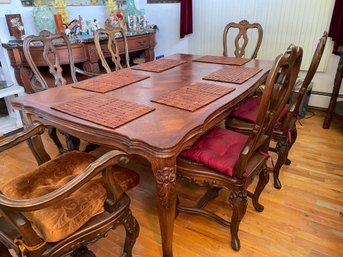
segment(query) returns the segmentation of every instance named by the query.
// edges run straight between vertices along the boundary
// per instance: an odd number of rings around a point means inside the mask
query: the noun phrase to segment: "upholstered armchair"
[[[139,232],[139,226],[130,209],[130,199],[125,192],[139,183],[139,175],[133,171],[117,165],[128,162],[128,157],[125,153],[114,150],[109,152],[98,158],[88,153],[73,151],[61,155],[49,161],[49,155],[42,147],[33,148],[35,155],[46,161],[32,171],[10,179],[0,189],[0,253],[5,257],[8,253],[6,249],[12,249],[20,256],[34,257],[39,256],[53,257],[58,256],[63,256],[68,253],[72,256],[95,256],[86,247],[87,243],[92,243],[105,236],[109,230],[114,229],[121,224],[125,227],[126,237],[122,256],[132,256],[132,249]],[[4,151],[21,143],[43,134],[47,130],[42,124],[34,123],[23,131],[0,141],[0,152]]]

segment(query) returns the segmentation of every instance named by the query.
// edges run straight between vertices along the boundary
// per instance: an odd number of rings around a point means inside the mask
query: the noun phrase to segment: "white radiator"
[[[238,22],[246,18],[250,23],[257,22],[263,26],[264,35],[258,58],[274,60],[277,55],[284,52],[291,43],[301,46],[304,52],[301,70],[307,70],[318,42],[324,31],[329,29],[332,12],[334,4],[334,0],[193,0],[193,33],[189,38],[189,45],[190,53],[195,54],[202,54],[222,55],[223,50],[222,41],[222,35],[225,25],[230,22]],[[330,53],[332,48],[332,43],[329,39],[319,67],[317,71],[325,71]],[[252,33],[251,37],[256,37]]]

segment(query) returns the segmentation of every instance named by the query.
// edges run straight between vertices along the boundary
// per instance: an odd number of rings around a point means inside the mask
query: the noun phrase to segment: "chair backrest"
[[[268,75],[264,92],[261,101],[255,124],[247,142],[241,153],[241,155],[235,167],[235,173],[237,177],[242,177],[246,169],[248,162],[255,154],[259,154],[259,151],[267,153],[274,127],[278,118],[286,104],[291,93],[299,72],[303,53],[302,48],[291,45],[283,55],[279,55],[276,59],[273,66]]]
[[[76,67],[74,63],[74,59],[72,51],[72,47],[70,42],[67,36],[63,33],[53,34],[46,30],[42,30],[38,36],[32,35],[25,38],[23,42],[23,51],[26,59],[34,75],[31,81],[31,85],[33,92],[38,92],[49,88],[49,86],[46,79],[38,68],[37,64],[35,63],[34,59],[45,62],[49,69],[49,73],[53,76],[54,80],[55,86],[59,86],[67,84],[67,79],[62,75],[63,70],[60,61],[60,54],[55,44],[59,45],[63,44],[67,49],[68,58],[69,62],[70,74],[73,82],[78,82],[76,75],[78,73],[88,76],[93,76],[96,74],[91,74]],[[41,47],[43,47],[43,51],[42,58],[36,54],[41,52]]]
[[[122,28],[114,28],[110,29],[99,29],[95,32],[94,39],[95,45],[102,64],[108,74],[111,70],[106,60],[105,55],[106,54],[110,53],[111,59],[115,66],[115,70],[122,69],[120,54],[124,54],[126,67],[130,67],[129,61],[128,46],[127,39],[125,33]],[[102,35],[105,35],[105,38],[107,38],[107,46],[100,43],[101,38],[102,40]],[[119,34],[123,39],[123,44],[117,41],[116,36]]]
[[[223,47],[224,51],[223,54],[224,56],[228,56],[228,33],[234,29],[238,29],[238,33],[236,35],[234,40],[235,48],[234,55],[237,57],[245,57],[245,51],[247,47],[249,41],[248,36],[248,31],[250,30],[251,31],[256,30],[257,32],[257,40],[252,54],[250,58],[254,59],[255,58],[256,58],[263,39],[263,31],[262,26],[258,23],[254,23],[250,24],[247,20],[243,20],[238,23],[232,22],[226,25],[226,26],[223,33]],[[241,39],[244,42],[240,43]]]
[[[292,127],[293,127],[297,119],[299,113],[299,109],[304,96],[316,72],[323,54],[325,47],[328,35],[326,31],[325,30],[317,45],[317,47],[315,51],[310,65],[307,73],[304,79],[303,80],[302,85],[293,102],[292,102],[288,112],[282,124],[282,129],[287,130]]]

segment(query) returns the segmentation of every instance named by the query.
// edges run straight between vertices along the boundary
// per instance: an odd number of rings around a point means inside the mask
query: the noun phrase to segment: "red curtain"
[[[337,48],[342,45],[343,45],[343,1],[341,0],[336,0],[334,8],[330,26],[328,36],[332,38],[334,45],[333,53],[337,53]]]
[[[180,0],[180,38],[182,38],[187,35],[192,33],[193,32],[192,11],[192,0]]]

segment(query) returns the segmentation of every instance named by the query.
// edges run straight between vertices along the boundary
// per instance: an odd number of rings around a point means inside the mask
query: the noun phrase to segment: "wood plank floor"
[[[329,130],[322,129],[323,113],[316,111],[313,117],[301,120],[302,126],[298,125],[299,136],[290,154],[291,165],[282,167],[280,176],[283,186],[282,190],[276,190],[272,185],[272,178],[261,196],[261,202],[265,207],[264,212],[259,213],[254,210],[250,201],[245,216],[240,227],[241,250],[237,253],[231,249],[229,231],[213,222],[204,218],[181,213],[175,221],[174,236],[174,257],[197,257],[202,256],[211,257],[244,256],[248,257],[263,256],[288,256],[335,257],[343,256],[343,124],[334,121]],[[140,235],[134,248],[133,254],[137,257],[154,257],[161,256],[161,242],[159,232],[159,226],[155,204],[155,191],[149,164],[143,160],[133,159],[129,165],[139,172],[141,177],[141,182],[139,186],[129,192],[132,202],[132,210],[141,226]],[[0,154],[0,186],[10,178],[16,175],[36,167],[33,157],[28,153],[26,144],[21,144],[14,149]],[[97,242],[90,247],[98,257],[119,256],[123,243],[124,231],[121,227],[115,231],[111,231],[107,237]],[[199,194],[196,187],[189,185],[180,185],[178,189],[181,197],[181,201],[193,202]],[[228,194],[224,192],[209,207],[226,217],[230,216],[230,211],[225,204]],[[54,147],[47,143],[50,154],[56,154]]]

